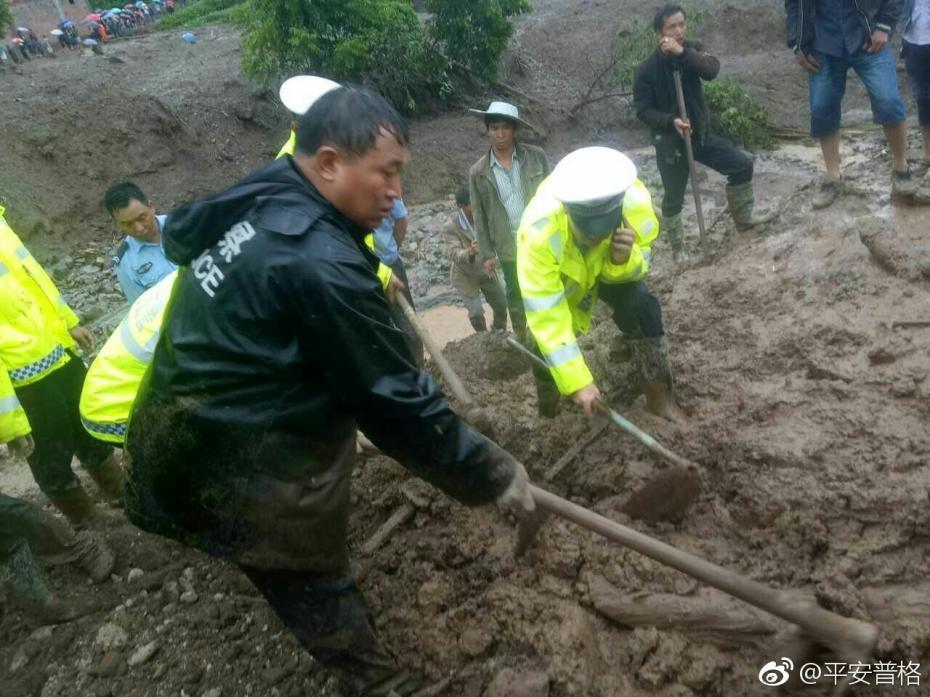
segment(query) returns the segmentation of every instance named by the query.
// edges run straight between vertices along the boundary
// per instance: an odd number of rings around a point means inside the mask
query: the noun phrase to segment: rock
[[[117,650],[109,650],[104,655],[100,662],[91,666],[88,670],[88,674],[99,677],[113,677],[119,674],[121,670],[125,668],[125,663],[124,658],[121,652]]]
[[[531,671],[519,671],[507,668],[498,672],[484,693],[484,697],[548,697],[550,688],[549,676],[545,672]]]
[[[204,691],[201,697],[222,697],[222,688],[216,687]]]
[[[459,640],[459,649],[468,656],[473,658],[478,656],[485,652],[493,643],[493,637],[489,631],[485,628],[477,628],[473,627],[468,629],[463,632]]]
[[[128,660],[128,666],[133,667],[144,664],[153,657],[160,647],[156,641],[152,641],[138,648]]]
[[[183,593],[180,597],[180,602],[187,604],[192,604],[197,602],[199,598],[196,592],[192,590],[188,590]]]
[[[106,650],[117,648],[124,646],[128,639],[126,631],[121,627],[112,623],[105,623],[98,630],[94,643]]]

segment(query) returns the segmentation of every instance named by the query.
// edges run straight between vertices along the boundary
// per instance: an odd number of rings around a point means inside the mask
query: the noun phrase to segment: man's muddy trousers
[[[412,694],[422,687],[420,677],[399,670],[394,662],[382,649],[376,634],[370,609],[350,573],[323,575],[308,572],[260,569],[239,565],[305,649],[340,680],[347,696],[379,697],[395,694],[400,697]]]
[[[648,290],[642,281],[632,283],[612,284],[601,283],[598,287],[598,297],[611,308],[614,323],[632,343],[635,370],[641,381],[651,383],[664,383],[671,389],[672,379],[662,317],[661,307],[658,301]],[[544,369],[534,364],[533,370],[539,401],[540,415],[554,417],[559,396],[557,387],[549,369]],[[537,345],[536,353],[541,356]]]

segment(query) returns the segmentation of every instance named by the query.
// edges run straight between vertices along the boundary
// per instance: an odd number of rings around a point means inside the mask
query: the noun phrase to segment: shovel
[[[444,356],[438,344],[423,324],[407,300],[402,294],[398,294],[396,300],[404,315],[423,342],[455,398],[462,406],[465,420],[490,439],[494,439],[494,429],[490,417],[484,409],[477,405],[466,388]]]
[[[536,518],[542,518],[544,514],[556,515],[694,578],[798,626],[817,643],[831,650],[845,663],[868,663],[878,638],[878,628],[874,625],[832,613],[811,602],[798,601],[787,593],[769,587],[627,527],[531,484],[530,490],[537,507]],[[524,536],[535,526],[529,525],[518,541],[518,546],[524,551],[529,542]],[[837,685],[834,695],[843,694],[847,684]]]
[[[692,191],[695,203],[695,210],[699,228],[701,250],[703,258],[707,260],[707,240],[702,206],[699,189],[697,183],[697,171],[693,151],[690,128],[684,140],[690,176]],[[680,71],[677,69],[673,71],[673,75],[680,118],[689,123],[682,87]]]
[[[667,448],[601,400],[597,400],[594,407],[608,418],[610,422],[635,438],[648,449],[673,466],[662,471],[654,480],[633,494],[625,504],[623,510],[632,517],[640,518],[652,523],[662,520],[679,520],[701,492],[697,465]],[[507,344],[521,352],[539,366],[548,370],[548,364],[512,338],[506,338]]]

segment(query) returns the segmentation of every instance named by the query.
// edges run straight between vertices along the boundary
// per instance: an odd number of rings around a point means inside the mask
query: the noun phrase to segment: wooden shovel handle
[[[444,356],[437,342],[423,324],[407,300],[402,294],[398,294],[396,300],[403,313],[427,348],[432,358],[456,399],[467,410],[474,406],[475,402],[468,391]]]
[[[537,507],[571,521],[589,530],[673,568],[800,627],[821,644],[833,650],[845,660],[868,661],[878,637],[878,628],[871,624],[837,615],[811,603],[799,602],[789,597],[782,591],[776,590],[627,527],[531,484],[531,492]]]

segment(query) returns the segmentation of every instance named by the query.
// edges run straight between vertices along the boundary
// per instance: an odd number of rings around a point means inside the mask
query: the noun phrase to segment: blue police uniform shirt
[[[144,242],[128,236],[121,244],[117,254],[116,274],[124,294],[131,303],[146,290],[176,269],[177,265],[167,259],[161,244]],[[156,215],[156,222],[161,232],[168,215]]]
[[[382,262],[389,266],[395,263],[399,257],[399,252],[393,230],[395,221],[407,218],[407,209],[401,198],[395,198],[389,215],[384,218],[379,226],[374,230],[375,252]]]

